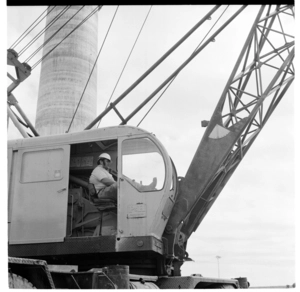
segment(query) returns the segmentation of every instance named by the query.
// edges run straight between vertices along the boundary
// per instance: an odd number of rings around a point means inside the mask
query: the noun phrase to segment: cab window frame
[[[151,139],[151,137],[147,136],[139,136],[141,137],[129,138],[131,137],[122,140],[119,146],[121,151],[121,155],[120,159],[121,165],[121,171],[120,173],[123,178],[136,190],[140,193],[147,193],[151,192],[156,193],[161,191],[165,188],[167,177],[167,170],[165,158],[162,150],[156,142],[155,140]],[[123,147],[123,143],[127,141],[140,140],[142,139],[147,139],[155,146],[156,150],[155,152],[143,152],[139,154],[155,153],[159,154],[161,159],[162,159],[163,171],[164,173],[161,179],[163,179],[163,183],[161,187],[159,189],[147,190],[140,190],[131,182],[131,178],[126,176],[124,173],[124,165],[123,156],[130,155],[134,155],[139,153],[126,154],[124,155]]]

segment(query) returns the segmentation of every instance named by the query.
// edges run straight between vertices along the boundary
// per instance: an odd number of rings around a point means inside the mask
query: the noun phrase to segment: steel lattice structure
[[[239,154],[241,158],[249,148],[256,137],[282,98],[294,79],[294,68],[293,64],[294,52],[294,37],[284,31],[282,18],[286,17],[294,17],[294,11],[292,7],[286,6],[282,7],[277,7],[275,11],[270,14],[270,6],[265,16],[260,19],[257,23],[249,41],[244,48],[244,60],[237,65],[242,65],[242,70],[235,77],[230,79],[221,99],[221,101],[224,105],[222,113],[222,117],[223,125],[228,128],[243,119],[248,119],[243,132],[234,147],[230,155],[226,161],[229,163]],[[275,30],[276,22],[281,30]],[[226,105],[229,110],[225,111]],[[286,13],[290,10],[291,14]],[[251,61],[251,55],[254,55]]]
[[[264,126],[278,104],[294,80],[294,68],[293,64],[294,54],[294,36],[289,30],[293,29],[294,6],[275,6],[274,12],[271,5],[261,7],[236,63],[208,125],[194,158],[181,185],[181,192],[185,197],[178,200],[178,208],[174,207],[169,229],[175,231],[181,230],[181,237],[185,243],[192,232],[196,230],[214,202]],[[179,211],[179,205],[182,200],[186,200],[187,205],[185,213]],[[201,165],[206,165],[202,170]],[[194,190],[198,190],[197,195]]]

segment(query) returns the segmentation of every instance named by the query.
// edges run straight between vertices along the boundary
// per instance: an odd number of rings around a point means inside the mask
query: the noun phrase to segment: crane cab
[[[163,246],[162,235],[174,204],[176,191],[176,172],[164,147],[153,134],[137,128],[126,126],[118,126],[60,135],[8,141],[8,182],[9,210],[8,214],[9,236],[9,256],[17,256],[37,258],[42,256],[52,260],[74,254],[95,256],[95,254],[104,253],[142,251],[163,254]],[[87,184],[92,171],[96,167],[99,154],[106,152],[112,157],[111,167],[117,183],[117,202],[100,202],[91,198],[88,188],[76,181],[83,181]]]

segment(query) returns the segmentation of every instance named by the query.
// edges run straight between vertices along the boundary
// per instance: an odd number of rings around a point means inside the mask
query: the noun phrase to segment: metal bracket
[[[8,49],[7,52],[7,65],[13,66],[15,67],[17,79],[14,79],[8,72],[8,77],[13,81],[11,85],[8,87],[7,91],[8,95],[23,81],[31,74],[31,67],[26,63],[22,63],[18,60],[18,56],[17,52],[12,49]]]
[[[39,136],[38,132],[36,130],[30,121],[21,108],[17,100],[14,96],[13,94],[8,94],[7,98],[8,108],[8,115],[12,120],[15,125],[19,130],[22,135],[27,138],[28,136],[21,128],[18,122],[24,126],[30,129],[34,135],[35,136]],[[24,122],[10,109],[10,106],[14,106],[17,110],[21,116],[23,118]]]
[[[15,95],[11,94],[9,96],[8,94],[7,101],[10,105],[11,105],[15,106],[18,102],[14,96]]]
[[[122,116],[113,103],[110,103],[111,108],[113,109],[122,121],[122,124],[126,124],[127,122],[126,121]]]

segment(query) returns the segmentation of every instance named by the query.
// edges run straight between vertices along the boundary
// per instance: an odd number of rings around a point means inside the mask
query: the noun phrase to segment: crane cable
[[[23,49],[20,50],[19,55],[20,56],[37,40],[54,22],[55,24],[55,21],[59,18],[60,18],[61,15],[60,14],[58,15],[47,25],[46,25],[44,29],[42,30],[36,35],[35,36],[32,40],[25,45]],[[52,9],[45,17],[49,15],[55,7],[55,5]],[[66,9],[65,7],[64,10]]]
[[[141,33],[148,17],[152,8],[152,5],[151,5],[143,23],[139,32],[133,45],[128,57],[122,70],[115,86],[107,103],[106,108],[107,108],[112,97],[118,84],[123,73],[125,69],[133,51]],[[100,118],[98,125],[97,126],[98,129],[101,121],[101,119]]]
[[[102,6],[99,6],[96,8],[84,19],[67,35],[55,46],[45,55],[38,61],[32,66],[32,70],[40,63],[55,49],[69,36],[78,28],[85,22],[93,15],[98,11],[96,10],[100,10]]]
[[[178,72],[179,73],[172,78],[166,87],[157,99],[146,113],[137,125],[137,127],[139,126],[149,113],[157,103],[169,87],[173,82],[178,75],[180,73]],[[203,42],[207,36],[211,31],[223,15],[228,8],[229,6],[228,4],[227,6],[223,12],[216,21],[207,33],[202,40],[198,45],[194,51],[193,53],[198,49]]]
[[[44,10],[36,20],[32,23],[18,39],[10,46],[10,49],[14,49],[30,32],[47,16],[54,8],[43,17],[33,28],[31,28],[38,20],[48,9],[48,7],[47,6],[46,10]],[[30,30],[30,31],[27,30],[31,29]]]
[[[84,8],[84,6],[83,6],[77,11],[76,12],[76,13],[69,18],[61,27],[46,40],[34,53],[27,58],[25,62],[27,62],[33,58],[45,45],[51,41],[54,36],[58,34],[58,32],[62,29]],[[69,6],[68,10],[70,8]],[[66,12],[65,10],[64,14]]]
[[[37,39],[57,21],[70,7],[66,6],[65,8],[61,10],[61,12],[52,19],[45,27],[45,28],[40,31],[25,47],[20,51],[19,55],[22,55]],[[42,47],[46,44],[44,43],[41,47]],[[41,49],[37,49],[36,52],[40,50]]]
[[[97,56],[90,74],[86,83],[85,87],[78,103],[75,111],[72,118],[69,126],[66,132],[67,133],[68,133],[70,129],[76,114],[81,102],[88,84],[99,57],[106,40],[107,37],[111,27],[114,20],[119,7],[118,5],[117,7],[114,14],[109,27],[108,29]]]
[[[140,127],[139,126],[149,113],[160,99],[169,87],[173,82],[178,75],[177,73],[177,75],[173,77],[174,78],[170,80],[170,81],[161,94],[158,98],[153,104],[150,108],[146,113],[139,123],[138,123],[136,127]]]

